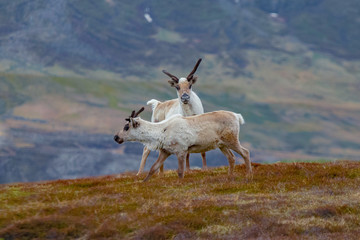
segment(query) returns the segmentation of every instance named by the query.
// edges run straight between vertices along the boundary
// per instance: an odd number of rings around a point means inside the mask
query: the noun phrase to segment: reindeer
[[[162,71],[172,79],[168,81],[171,86],[176,88],[177,92],[178,98],[170,100],[163,102],[153,99],[147,102],[147,105],[151,105],[153,110],[151,121],[154,122],[159,122],[170,117],[175,114],[180,114],[184,116],[191,116],[204,113],[203,107],[200,99],[194,91],[192,91],[192,85],[196,82],[197,78],[194,74],[202,60],[200,57],[193,69],[190,73],[186,78],[180,78],[180,79],[175,76],[164,70]],[[139,170],[137,174],[138,175],[142,172],[145,166],[147,157],[151,151],[145,146],[143,152]],[[202,159],[203,169],[207,169],[206,160],[206,156],[205,152],[201,153]],[[189,170],[190,169],[189,158],[189,154],[187,154],[186,159],[186,169]],[[160,171],[163,172],[163,166],[161,166]]]
[[[164,162],[171,154],[175,154],[178,159],[178,174],[179,178],[183,178],[184,174],[184,161],[188,153],[199,153],[219,148],[227,158],[229,163],[229,174],[232,174],[235,163],[235,159],[231,149],[242,156],[245,162],[248,176],[252,177],[252,172],[250,160],[250,154],[248,150],[240,145],[238,138],[239,136],[240,124],[245,124],[242,115],[227,111],[216,111],[188,117],[184,117],[179,114],[173,116],[160,122],[155,123],[144,120],[137,116],[145,109],[141,108],[138,112],[133,111],[130,117],[126,119],[128,123],[114,136],[114,140],[120,144],[127,141],[137,141],[143,143],[149,150],[159,150],[160,152],[158,159],[153,165],[144,181],[146,181],[159,169]]]

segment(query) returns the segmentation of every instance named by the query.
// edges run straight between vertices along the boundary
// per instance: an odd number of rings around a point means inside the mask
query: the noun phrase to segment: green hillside
[[[285,53],[274,56],[271,51],[249,50],[244,52],[250,62],[239,75],[230,75],[212,55],[206,55],[198,73],[199,79],[194,88],[202,100],[206,111],[224,109],[241,113],[247,122],[241,129],[240,140],[256,153],[253,160],[260,162],[290,158],[295,159],[320,158],[343,158],[359,160],[360,138],[356,129],[360,129],[360,100],[357,87],[359,76],[357,71],[351,72],[350,68],[357,67],[356,63],[345,61],[340,62],[326,56],[315,54],[309,57],[305,54],[297,56]],[[154,98],[162,101],[176,97],[176,91],[167,84],[166,77],[161,76],[160,70],[154,69],[159,71],[153,81],[132,77],[120,77],[115,80],[72,77],[37,76],[33,74],[23,75],[8,73],[1,74],[1,92],[4,100],[0,109],[4,116],[19,117],[26,119],[37,119],[45,121],[41,124],[9,118],[3,118],[4,128],[17,127],[25,125],[47,130],[65,130],[112,134],[117,131],[123,120],[134,109],[145,105],[149,99]],[[174,68],[173,73],[180,76],[185,73],[170,65],[166,69]],[[147,107],[143,117],[150,120],[151,108]],[[311,61],[311,66],[303,66],[303,61]],[[20,142],[28,142],[23,138]]]
[[[18,184],[0,185],[0,239],[43,239],[47,238],[64,239],[82,238],[87,239],[251,239],[259,238],[276,239],[355,239],[359,236],[360,220],[359,192],[360,176],[360,166],[358,162],[341,161],[328,163],[283,163],[254,166],[254,179],[250,181],[245,179],[245,167],[237,165],[233,176],[227,175],[227,167],[216,168],[205,171],[193,171],[186,173],[185,178],[179,181],[175,171],[167,171],[163,176],[153,176],[146,184],[141,181],[145,176],[136,177],[133,173],[128,173],[103,177]]]

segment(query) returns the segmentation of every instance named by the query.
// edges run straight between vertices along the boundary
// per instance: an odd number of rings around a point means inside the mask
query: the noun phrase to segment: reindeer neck
[[[161,131],[164,127],[162,123],[154,123],[143,120],[140,120],[140,127],[137,128],[135,134],[134,134],[136,137],[135,141],[138,141],[144,144],[148,144],[150,143],[159,141],[161,137],[162,133],[162,131]]]

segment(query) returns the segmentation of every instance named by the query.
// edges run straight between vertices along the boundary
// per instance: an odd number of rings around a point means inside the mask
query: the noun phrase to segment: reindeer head
[[[202,59],[200,58],[191,72],[186,78],[180,78],[180,79],[164,70],[162,71],[172,79],[167,82],[169,82],[171,86],[176,88],[178,96],[182,102],[182,103],[187,104],[188,104],[190,100],[190,96],[192,85],[196,82],[197,78],[194,74],[196,71]]]
[[[137,117],[144,109],[144,107],[142,107],[139,111],[135,113],[135,110],[133,110],[131,115],[127,118],[125,120],[129,123],[126,123],[123,129],[119,131],[119,133],[114,136],[114,140],[118,143],[121,144],[126,141],[131,140],[132,140],[131,138],[132,130],[137,128],[141,125],[140,124]]]

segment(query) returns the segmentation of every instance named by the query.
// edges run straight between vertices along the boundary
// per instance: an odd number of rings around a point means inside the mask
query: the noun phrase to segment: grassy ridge
[[[276,239],[305,238],[313,238],[318,237],[355,239],[360,232],[360,207],[359,202],[360,162],[339,161],[328,163],[282,163],[266,165],[258,165],[254,167],[254,178],[251,182],[245,179],[245,167],[241,165],[236,166],[234,176],[228,176],[226,166],[205,171],[194,170],[186,174],[184,180],[178,180],[176,172],[168,171],[162,176],[156,176],[146,183],[140,182],[144,176],[137,177],[132,173],[103,177],[22,184],[0,185],[0,238],[11,239],[55,238],[59,239],[76,238],[92,239],[96,238],[115,239],[125,238],[158,239],[176,238],[185,239],[232,238],[251,238],[268,237]]]

